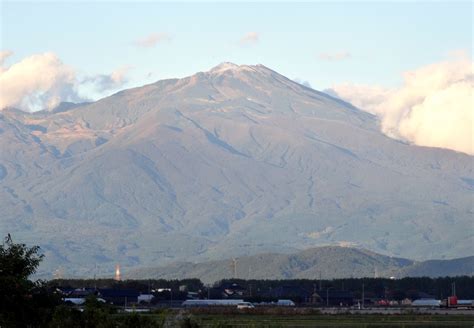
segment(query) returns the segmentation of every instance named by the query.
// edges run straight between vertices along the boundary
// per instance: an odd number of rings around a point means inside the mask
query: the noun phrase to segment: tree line
[[[161,327],[167,319],[166,311],[158,312],[164,315],[147,316],[129,315],[121,315],[117,313],[117,308],[97,301],[94,296],[88,298],[82,312],[62,304],[61,295],[56,292],[57,288],[101,288],[134,289],[144,294],[159,288],[170,289],[174,299],[186,299],[187,294],[181,287],[185,286],[187,290],[197,292],[200,297],[205,298],[217,295],[212,293],[224,286],[238,286],[246,298],[256,298],[275,288],[282,287],[311,291],[332,289],[352,292],[355,298],[360,298],[363,289],[366,297],[397,299],[416,298],[417,293],[422,292],[441,299],[451,295],[452,284],[455,283],[457,296],[462,299],[474,299],[474,276],[429,278],[425,277],[396,279],[376,278],[321,280],[317,279],[261,280],[226,279],[217,282],[211,286],[205,285],[198,279],[169,280],[157,279],[116,281],[111,279],[62,279],[46,281],[30,281],[31,275],[35,273],[43,258],[38,246],[28,247],[27,245],[14,243],[8,234],[0,248],[0,327]],[[193,326],[192,320],[183,316],[174,326]]]

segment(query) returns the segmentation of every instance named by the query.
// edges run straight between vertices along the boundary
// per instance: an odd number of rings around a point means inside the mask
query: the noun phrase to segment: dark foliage
[[[35,326],[39,322],[47,321],[51,317],[54,307],[59,303],[59,299],[53,294],[49,292],[42,282],[33,282],[27,278],[34,273],[44,256],[39,253],[40,249],[38,246],[28,247],[24,244],[15,244],[9,234],[0,247],[0,327],[20,327]]]
[[[161,279],[137,280],[131,280],[117,281],[113,279],[56,279],[47,282],[47,285],[52,288],[60,287],[65,288],[96,288],[129,289],[133,289],[143,293],[148,293],[152,290],[161,288],[166,289],[172,289],[174,299],[181,299],[177,296],[180,295],[179,290],[180,286],[185,286],[190,290],[195,291],[202,290],[204,287],[203,283],[198,279],[167,280]]]

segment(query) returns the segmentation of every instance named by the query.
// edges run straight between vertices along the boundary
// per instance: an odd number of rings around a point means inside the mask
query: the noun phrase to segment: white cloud
[[[322,53],[318,55],[318,58],[328,61],[338,61],[350,58],[351,56],[351,54],[349,52],[345,51],[344,52],[328,53]]]
[[[0,109],[9,106],[33,110],[48,108],[52,108],[57,105],[60,101],[77,101],[78,99],[75,87],[76,80],[74,70],[70,67],[62,63],[58,57],[52,53],[43,53],[28,57],[9,67],[2,67],[0,74]]]
[[[2,50],[4,51],[0,51],[0,66],[3,66],[5,60],[12,55],[13,55],[13,52],[9,50]]]
[[[327,90],[323,91],[329,94],[336,96],[346,100],[353,104],[355,106],[366,111],[370,112],[374,114],[379,114],[377,111],[377,106],[385,100],[389,95],[393,91],[389,89],[378,86],[365,85],[349,83],[341,83],[343,84],[336,85]]]
[[[403,74],[404,84],[401,88],[388,89],[377,86],[370,86],[345,84],[333,86],[332,91],[342,98],[352,103],[356,106],[377,115],[381,118],[383,132],[392,137],[403,139],[418,145],[447,148],[470,154],[474,154],[473,114],[474,116],[473,97],[474,83],[473,72],[474,64],[467,55],[460,56],[458,52],[455,58],[423,67]]]
[[[166,41],[170,41],[172,39],[171,38],[168,34],[164,33],[153,33],[143,38],[136,40],[134,43],[136,46],[146,48],[150,48],[155,46],[159,43]]]
[[[73,68],[63,63],[54,53],[48,52],[49,53],[37,54],[27,57],[9,67],[2,65],[0,71],[0,110],[6,107],[15,107],[23,110],[32,111],[44,109],[51,109],[55,107],[61,102],[65,101],[74,102],[81,102],[88,99],[82,97],[80,91],[85,87],[97,92],[100,97],[104,92],[110,90],[115,90],[121,87],[128,81],[127,74],[131,67],[125,66],[118,69],[110,74],[101,74],[80,79]],[[1,52],[0,59],[2,63],[11,53]]]
[[[259,34],[256,32],[250,32],[246,34],[240,39],[240,44],[243,45],[254,44],[258,42],[259,40]]]

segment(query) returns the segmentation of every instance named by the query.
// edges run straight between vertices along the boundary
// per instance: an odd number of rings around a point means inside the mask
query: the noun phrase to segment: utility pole
[[[326,289],[326,305],[328,308],[329,304],[328,297],[329,293],[328,293],[330,289],[336,288],[334,287],[329,287],[327,288]]]
[[[172,290],[172,285],[170,288],[170,309],[172,306],[173,297]]]
[[[319,289],[321,292],[322,288],[322,278],[321,271],[319,271]]]
[[[363,282],[362,284],[362,307],[364,310],[365,302],[365,286]]]
[[[97,284],[96,280],[97,270],[97,263],[95,263],[94,279],[94,290],[97,291]]]

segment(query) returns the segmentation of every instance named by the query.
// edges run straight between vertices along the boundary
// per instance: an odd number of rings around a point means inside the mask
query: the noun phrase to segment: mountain
[[[463,258],[447,260],[431,260],[413,263],[413,265],[401,268],[400,273],[401,276],[426,276],[437,277],[450,276],[461,275],[474,276],[474,256],[472,256]]]
[[[242,279],[320,279],[376,277],[409,277],[425,276],[434,277],[474,275],[474,256],[452,260],[435,260],[420,262],[405,259],[386,256],[365,250],[345,247],[329,246],[324,246],[301,251],[291,254],[279,254],[271,253],[240,257],[236,261],[236,277]],[[198,278],[207,283],[212,283],[222,279],[233,277],[232,259],[198,263],[182,262],[169,264],[161,267],[136,269],[126,274],[127,278],[142,279],[175,279]]]
[[[181,79],[170,79],[123,91],[92,103],[62,106],[58,111],[29,113],[9,108],[0,111],[0,234],[10,232],[16,240],[41,246],[46,256],[42,269],[46,274],[60,267],[75,275],[90,275],[98,263],[100,270],[111,272],[117,262],[124,267],[155,266],[178,261],[203,261],[270,252],[287,253],[322,245],[356,246],[385,254],[416,259],[449,258],[472,255],[474,174],[472,156],[444,149],[413,146],[381,134],[377,118],[342,101],[294,82],[262,65],[250,66],[225,63],[210,70]]]

